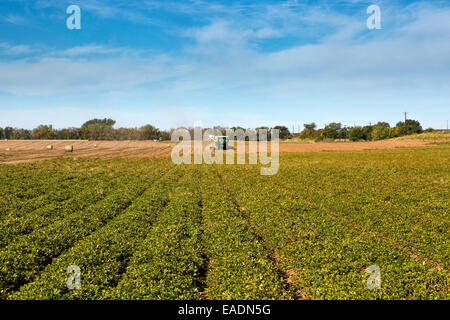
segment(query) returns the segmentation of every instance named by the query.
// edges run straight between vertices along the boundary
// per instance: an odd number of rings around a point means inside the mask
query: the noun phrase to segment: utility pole
[[[404,135],[408,134],[407,133],[406,124],[407,116],[408,112],[403,112],[405,117],[404,126]]]

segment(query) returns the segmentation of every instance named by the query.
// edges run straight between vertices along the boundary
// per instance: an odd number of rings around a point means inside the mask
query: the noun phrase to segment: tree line
[[[159,129],[152,125],[148,124],[140,127],[128,128],[114,128],[116,121],[111,119],[93,119],[86,122],[79,128],[75,127],[56,129],[51,125],[40,125],[32,130],[8,127],[0,128],[0,139],[7,139],[27,140],[31,139],[36,140],[44,139],[53,140],[137,140],[170,140],[170,132]]]
[[[128,128],[114,128],[116,121],[111,119],[106,118],[104,119],[93,119],[86,122],[79,128],[75,127],[56,129],[51,125],[42,125],[30,130],[10,127],[0,128],[0,139],[28,140],[31,139],[38,140],[42,139],[55,140],[164,140],[170,140],[172,133],[175,129],[165,130],[159,129],[152,125],[148,124],[140,127]],[[304,130],[297,134],[292,134],[286,126],[275,126],[271,128],[262,126],[254,129],[247,129],[240,127],[233,127],[229,129],[236,130],[240,129],[244,131],[249,130],[256,133],[260,130],[266,130],[268,134],[266,138],[270,139],[270,129],[279,129],[279,139],[287,139],[297,137],[304,139],[312,139],[319,141],[326,139],[330,139],[334,140],[339,139],[355,141],[365,140],[365,141],[385,139],[424,132],[418,120],[406,120],[406,122],[398,122],[395,127],[391,127],[387,122],[379,122],[373,125],[348,127],[336,122],[330,123],[323,128],[319,129],[315,123],[304,124]],[[226,127],[217,126],[213,128],[222,135],[226,135]],[[186,128],[190,133],[193,138],[194,128],[188,127]],[[204,132],[208,128],[203,128]]]
[[[385,122],[379,122],[373,125],[347,127],[339,123],[333,122],[328,124],[322,129],[317,129],[317,126],[314,122],[309,124],[304,124],[304,130],[299,133],[298,136],[303,139],[312,139],[319,141],[326,139],[341,139],[353,141],[370,141],[381,140],[414,134],[422,133],[423,129],[418,120],[406,120],[406,122],[399,121],[395,127],[390,127],[389,123]],[[427,129],[427,131],[431,131],[434,129]]]

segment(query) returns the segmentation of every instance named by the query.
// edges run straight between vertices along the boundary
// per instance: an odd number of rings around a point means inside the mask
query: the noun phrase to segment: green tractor
[[[210,136],[210,139],[215,142],[215,146],[214,149],[219,150],[225,150],[229,149],[228,144],[228,140],[229,140],[227,136]],[[212,146],[211,148],[213,148]]]

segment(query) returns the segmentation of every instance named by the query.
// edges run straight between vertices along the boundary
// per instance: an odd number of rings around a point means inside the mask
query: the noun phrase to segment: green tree
[[[373,127],[372,134],[371,133],[372,140],[381,140],[389,138],[390,134],[390,128],[383,126],[379,126],[377,125]]]
[[[11,127],[5,127],[3,131],[4,140],[5,139],[12,139],[12,137],[14,129]]]
[[[258,141],[262,138],[263,138],[261,134],[260,136],[260,130],[263,134],[264,131],[267,135],[267,140],[270,140],[271,138],[271,134],[269,128],[265,126],[261,126],[256,128],[255,131],[256,132]]]
[[[358,126],[354,127],[351,127],[349,130],[348,134],[349,138],[351,141],[355,141],[364,140],[365,138],[364,132],[362,127]]]
[[[365,126],[362,128],[363,132],[363,139],[367,141],[372,140],[372,136],[373,126],[371,125],[367,125],[369,126]]]
[[[106,125],[100,123],[96,123],[94,124],[90,124],[86,126],[82,127],[82,134],[84,139],[95,140],[112,140],[114,136],[114,130],[112,126]]]
[[[159,135],[159,130],[155,127],[152,125],[148,124],[139,128],[139,133],[141,141],[142,140],[150,140],[157,139]]]
[[[342,124],[340,123],[333,122],[331,123],[326,125],[324,129],[325,131],[325,137],[328,138],[333,139],[337,139],[340,137],[340,133],[342,129]]]
[[[305,129],[301,132],[300,132],[299,136],[301,139],[305,139],[309,138],[310,139],[317,138],[318,135],[316,130],[317,126],[313,121],[312,123],[308,124],[307,123],[303,124],[304,128]]]
[[[35,128],[32,130],[31,135],[32,139],[54,139],[55,135],[54,129],[53,129],[52,125],[39,125],[39,126]]]
[[[12,139],[23,140],[27,140],[31,139],[32,135],[32,134],[31,130],[24,129],[20,128],[14,128],[12,133],[11,136]],[[51,138],[53,138],[52,136]]]
[[[313,123],[307,124],[308,123],[303,124],[305,130],[314,131],[317,127],[316,123],[315,122],[311,122]]]
[[[399,130],[399,134],[402,135],[409,135],[417,133],[421,133],[423,130],[418,120],[407,119],[405,125],[405,122],[399,122],[395,125]]]
[[[386,122],[378,122],[378,123],[374,125],[376,126],[388,128],[390,128],[390,124]]]
[[[285,126],[276,126],[271,129],[279,130],[279,138],[282,139],[286,139],[290,136],[290,132],[288,128]]]
[[[86,127],[93,124],[98,124],[102,125],[111,126],[111,127],[115,125],[116,121],[112,119],[108,118],[100,119],[95,119],[97,118],[90,120],[86,122],[82,125],[82,127]]]

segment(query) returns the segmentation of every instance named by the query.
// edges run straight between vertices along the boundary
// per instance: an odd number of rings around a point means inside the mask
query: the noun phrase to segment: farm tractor
[[[228,145],[229,138],[226,136],[216,136],[210,135],[209,137],[211,141],[215,142],[215,146],[211,146],[210,148],[212,149],[219,150],[224,150],[231,149]]]

